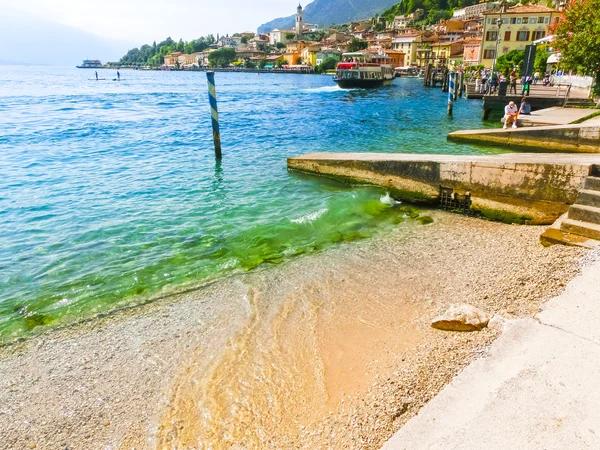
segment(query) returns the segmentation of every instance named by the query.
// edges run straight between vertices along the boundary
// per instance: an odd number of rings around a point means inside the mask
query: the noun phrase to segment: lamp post
[[[493,78],[493,77],[495,73],[495,68],[498,55],[498,48],[500,40],[500,32],[501,26],[503,22],[501,15],[496,21],[497,29],[497,36],[496,41],[495,52],[493,62],[491,77]]]

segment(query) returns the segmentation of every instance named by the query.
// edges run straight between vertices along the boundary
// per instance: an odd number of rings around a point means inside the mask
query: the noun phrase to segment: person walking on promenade
[[[527,75],[526,75],[522,77],[522,96],[529,95],[530,95],[531,76]]]
[[[120,81],[120,73],[121,72],[117,71],[117,80]]]
[[[537,84],[540,78],[540,76],[539,72],[535,72],[533,78],[533,84]]]
[[[97,82],[99,78],[98,76],[98,73],[99,72],[95,71],[95,76]]]
[[[503,129],[507,129],[508,124],[512,122],[512,128],[515,129],[517,128],[517,121],[519,112],[516,104],[511,100],[505,108],[504,124]]]
[[[515,71],[514,70],[510,73],[509,78],[510,81],[509,86],[509,95],[513,93],[513,91],[516,96],[517,92],[517,88],[516,90],[517,82],[517,76]]]

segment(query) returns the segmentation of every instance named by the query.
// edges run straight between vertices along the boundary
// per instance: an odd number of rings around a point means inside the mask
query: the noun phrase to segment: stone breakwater
[[[461,194],[470,193],[472,202],[471,209],[490,219],[511,223],[551,224],[567,210],[569,205],[574,203],[585,180],[600,163],[600,155],[514,154],[490,156],[468,156],[347,153],[313,153],[287,159],[289,169],[347,180],[352,182],[373,184],[387,188],[395,198],[417,203],[439,204],[440,189],[444,187]]]

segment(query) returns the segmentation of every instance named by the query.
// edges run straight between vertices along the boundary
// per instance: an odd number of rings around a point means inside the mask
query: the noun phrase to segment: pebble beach
[[[539,243],[540,227],[507,225],[432,210],[433,224],[402,223],[388,234],[300,257],[283,265],[264,268],[222,279],[205,287],[54,330],[0,348],[0,442],[8,449],[199,449],[324,448],[377,449],[472,360],[483,356],[500,331],[489,327],[472,334],[431,329],[431,319],[453,304],[467,303],[499,317],[529,317],[538,312],[541,303],[558,294],[578,272],[585,250],[562,246],[544,247]]]

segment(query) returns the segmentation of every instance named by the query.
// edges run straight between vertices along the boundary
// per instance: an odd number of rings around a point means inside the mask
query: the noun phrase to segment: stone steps
[[[586,178],[583,189],[579,191],[578,197],[576,203],[570,207],[568,213],[564,215],[560,218],[540,236],[540,241],[545,245],[561,244],[592,248],[600,245],[600,177],[596,176],[590,176]],[[597,175],[595,171],[593,175]]]
[[[568,218],[573,220],[587,222],[600,225],[600,208],[596,207],[583,205],[579,204],[575,204],[570,207],[568,214]]]
[[[600,225],[582,221],[575,220],[568,218],[562,222],[561,226],[561,230],[565,232],[582,236],[586,237],[591,239],[600,240]]]
[[[579,192],[576,204],[580,204],[588,206],[600,207],[600,191],[588,189],[583,189],[579,191]]]
[[[584,189],[589,190],[591,190],[600,191],[600,177],[593,177],[591,176],[587,178],[584,185]]]

